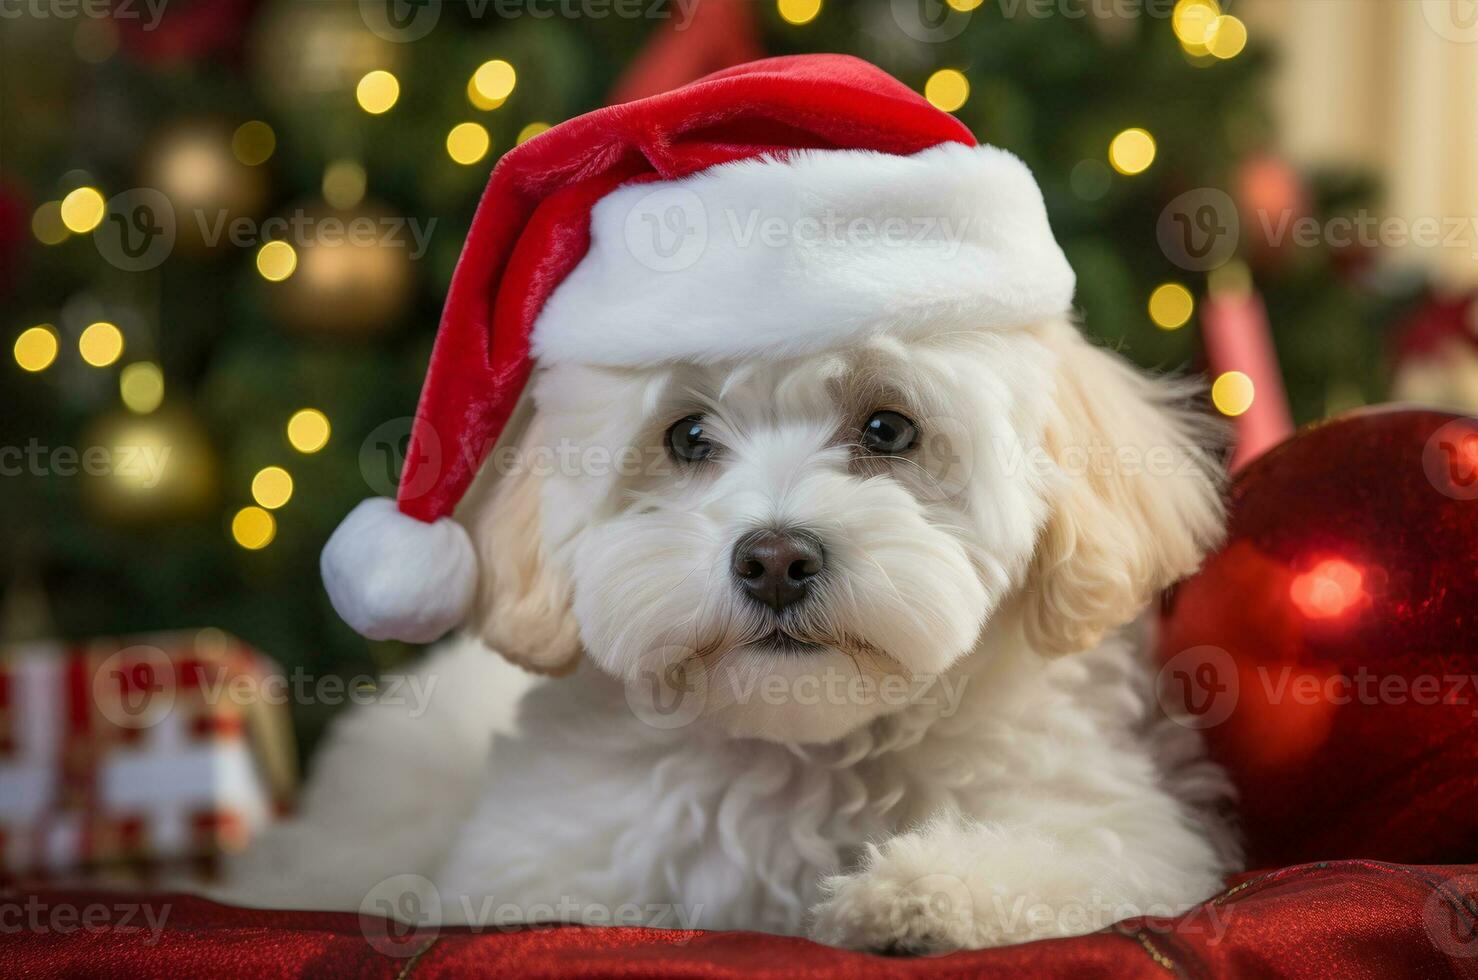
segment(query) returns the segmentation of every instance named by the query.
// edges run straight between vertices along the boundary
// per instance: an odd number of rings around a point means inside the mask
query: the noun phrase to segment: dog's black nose
[[[778,612],[804,599],[824,566],[824,551],[818,538],[807,532],[795,530],[760,530],[746,535],[737,542],[733,551],[732,568],[742,587],[748,594]]]

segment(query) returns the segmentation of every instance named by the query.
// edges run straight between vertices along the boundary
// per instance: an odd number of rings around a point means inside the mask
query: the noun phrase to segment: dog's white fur
[[[1191,571],[1221,532],[1222,506],[1204,423],[1182,406],[1185,390],[1141,375],[1057,320],[1009,331],[948,333],[921,340],[874,339],[845,352],[653,369],[553,365],[537,377],[530,420],[464,507],[483,571],[471,638],[433,653],[417,670],[439,682],[426,716],[385,704],[348,715],[328,737],[299,817],[274,829],[234,869],[232,898],[265,904],[355,908],[382,878],[415,873],[432,883],[447,922],[523,916],[609,922],[615,908],[668,909],[665,923],[803,933],[840,946],[917,951],[986,946],[1098,929],[1128,914],[1172,914],[1216,892],[1238,855],[1219,813],[1229,789],[1193,731],[1160,714],[1143,637],[1120,630],[1162,586]],[[786,616],[787,631],[823,649],[797,653],[766,645],[775,617],[738,591],[728,569],[734,540],[753,527],[807,527],[827,548],[822,592]],[[919,422],[921,445],[904,458],[870,457],[856,443],[865,419],[886,407]],[[721,451],[705,463],[677,465],[661,453],[668,426],[696,413]],[[483,644],[534,670],[572,676],[535,682],[485,652]]]

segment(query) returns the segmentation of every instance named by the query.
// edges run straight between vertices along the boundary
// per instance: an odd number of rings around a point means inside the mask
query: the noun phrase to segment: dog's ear
[[[467,522],[480,565],[480,581],[466,627],[492,649],[514,663],[537,673],[559,675],[573,670],[583,652],[572,608],[570,583],[546,552],[541,511],[544,478],[538,473],[527,447],[537,444],[539,427],[536,417],[519,438],[519,453],[496,452],[488,463],[507,462],[486,486],[477,488],[476,498],[460,517]]]
[[[1057,353],[1056,390],[1044,442],[1061,475],[1052,509],[1038,540],[1027,585],[1026,624],[1029,640],[1043,653],[1069,652],[1093,647],[1106,631],[1131,620],[1159,590],[1197,568],[1206,550],[1219,541],[1223,531],[1222,469],[1217,451],[1224,438],[1213,422],[1187,405],[1194,390],[1184,384],[1145,375],[1117,356],[1088,342],[1070,322],[1044,324],[1043,339]]]

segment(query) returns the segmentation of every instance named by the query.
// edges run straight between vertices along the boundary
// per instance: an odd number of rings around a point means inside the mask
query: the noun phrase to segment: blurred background
[[[359,639],[334,616],[318,580],[317,552],[339,519],[368,493],[391,494],[447,284],[480,191],[501,154],[553,124],[606,103],[653,93],[752,57],[819,51],[850,52],[878,64],[1037,171],[1055,229],[1077,273],[1086,328],[1146,367],[1208,373],[1216,409],[1243,420],[1253,440],[1360,405],[1405,397],[1478,411],[1478,327],[1469,290],[1478,282],[1478,7],[1469,0],[1242,0],[558,0],[27,0],[5,6],[0,24],[0,378],[0,642],[83,644],[177,629],[221,631],[312,677],[356,677],[407,661],[414,648]],[[308,698],[290,706],[303,755],[338,705]]]

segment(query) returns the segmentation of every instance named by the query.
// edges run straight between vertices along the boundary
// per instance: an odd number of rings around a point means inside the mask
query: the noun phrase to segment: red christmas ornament
[[[243,41],[248,35],[247,24],[261,0],[190,0],[177,5],[171,1],[167,15],[155,17],[121,17],[117,19],[121,46],[140,61],[157,66],[197,63],[215,57],[234,63],[240,59]]]
[[[1271,153],[1262,153],[1248,158],[1237,167],[1233,177],[1233,185],[1249,255],[1260,264],[1267,264],[1291,252],[1302,222],[1312,211],[1307,187],[1302,176],[1288,160]]]
[[[1400,322],[1393,334],[1393,355],[1398,366],[1410,360],[1442,357],[1453,347],[1466,346],[1478,348],[1478,290],[1445,295],[1439,294],[1430,296]]]
[[[763,57],[753,6],[748,0],[706,0],[694,8],[687,24],[672,18],[656,32],[618,80],[611,94],[610,104],[619,104],[659,94],[679,87],[714,72]]]
[[[1160,702],[1187,724],[1203,729],[1211,752],[1228,769],[1240,792],[1240,809],[1252,866],[1359,857],[1411,863],[1469,862],[1478,859],[1478,419],[1421,409],[1376,409],[1352,413],[1305,430],[1260,458],[1239,475],[1232,492],[1232,519],[1227,545],[1169,597],[1161,634]]]
[[[1466,412],[1478,412],[1478,290],[1449,295],[1435,293],[1402,320],[1393,333],[1391,399],[1444,407]]]
[[[20,261],[26,245],[27,217],[28,210],[24,198],[15,186],[0,179],[0,295],[6,294],[18,279]]]

